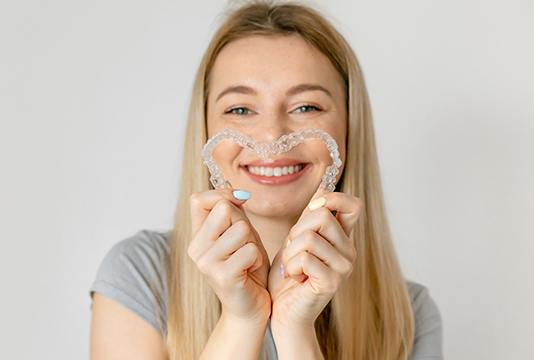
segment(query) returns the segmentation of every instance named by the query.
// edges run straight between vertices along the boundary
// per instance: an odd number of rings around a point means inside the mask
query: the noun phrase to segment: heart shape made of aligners
[[[246,149],[254,152],[263,160],[267,159],[272,155],[277,155],[289,151],[294,147],[309,139],[321,139],[326,145],[332,159],[332,164],[327,167],[321,181],[320,187],[329,192],[335,191],[335,180],[342,163],[339,156],[338,146],[334,139],[327,133],[321,129],[309,128],[282,135],[280,138],[271,142],[257,142],[249,136],[240,132],[230,129],[225,129],[217,133],[210,138],[203,147],[202,154],[203,162],[207,166],[210,173],[210,181],[216,189],[223,188],[225,184],[225,180],[219,167],[213,158],[212,153],[216,145],[222,140],[229,139]]]

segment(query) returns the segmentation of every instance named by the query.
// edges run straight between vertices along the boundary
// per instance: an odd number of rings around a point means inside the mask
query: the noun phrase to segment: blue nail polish
[[[233,193],[233,195],[236,199],[241,200],[247,200],[251,197],[251,193],[245,190],[234,190]]]

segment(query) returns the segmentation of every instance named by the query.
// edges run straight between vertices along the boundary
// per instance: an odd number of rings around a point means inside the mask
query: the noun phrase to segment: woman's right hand
[[[239,200],[233,197],[231,188],[225,188],[194,193],[190,197],[192,225],[192,240],[188,248],[188,254],[195,263],[202,274],[207,277],[208,282],[220,300],[223,314],[238,319],[248,321],[264,321],[269,318],[271,311],[271,299],[267,287],[267,281],[270,264],[267,253],[256,230],[252,226],[241,207],[246,200]]]

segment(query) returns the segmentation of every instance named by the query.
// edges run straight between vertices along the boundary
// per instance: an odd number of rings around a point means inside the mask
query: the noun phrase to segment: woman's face
[[[211,74],[207,111],[208,138],[225,128],[236,130],[250,136],[258,142],[270,142],[285,134],[305,128],[318,128],[330,134],[337,142],[343,166],[337,176],[339,181],[345,162],[346,102],[342,78],[325,55],[307,43],[299,35],[285,36],[252,36],[234,41],[225,46],[216,58]],[[224,140],[213,150],[213,157],[223,173],[224,178],[230,181],[233,187],[250,191],[253,197],[244,204],[245,210],[261,216],[275,217],[298,216],[319,186],[327,166],[331,165],[332,161],[326,146],[321,140],[312,138],[286,152],[272,157],[264,162],[252,151],[244,149],[230,140]],[[297,164],[304,164],[296,168],[289,168]],[[280,163],[271,163],[277,159]]]

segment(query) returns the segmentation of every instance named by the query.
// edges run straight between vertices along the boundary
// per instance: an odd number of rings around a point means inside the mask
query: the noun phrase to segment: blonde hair
[[[237,39],[252,35],[282,35],[297,34],[327,56],[344,80],[347,94],[347,134],[346,165],[335,190],[359,197],[364,203],[364,209],[351,235],[358,254],[354,269],[349,279],[342,283],[336,294],[317,319],[315,325],[317,336],[325,359],[358,359],[362,360],[407,359],[412,349],[414,337],[414,319],[406,283],[401,271],[392,241],[385,211],[369,100],[362,72],[355,54],[344,38],[317,10],[296,2],[275,3],[271,1],[252,1],[232,10],[214,35],[200,63],[194,83],[186,128],[181,186],[175,216],[175,223],[171,233],[171,244],[168,262],[168,286],[167,321],[165,338],[170,359],[195,359],[199,357],[219,318],[221,310],[220,301],[186,253],[191,237],[191,224],[189,200],[192,193],[212,189],[207,170],[201,160],[201,149],[207,139],[206,110],[210,71],[218,54],[225,45]]]

